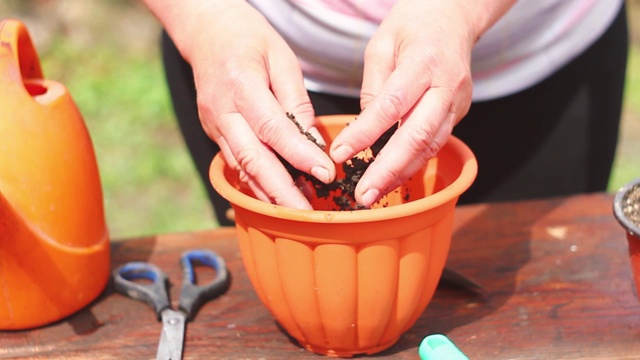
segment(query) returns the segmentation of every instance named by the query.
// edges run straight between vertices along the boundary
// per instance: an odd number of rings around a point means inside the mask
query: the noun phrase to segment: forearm
[[[224,19],[232,19],[237,23],[237,18],[233,13],[250,6],[243,0],[141,0],[162,25],[175,43],[182,56],[190,63],[199,44],[198,37],[224,21]]]
[[[469,11],[470,21],[473,21],[472,31],[476,41],[490,28],[515,4],[517,0],[486,0],[466,1],[462,1],[467,4]]]

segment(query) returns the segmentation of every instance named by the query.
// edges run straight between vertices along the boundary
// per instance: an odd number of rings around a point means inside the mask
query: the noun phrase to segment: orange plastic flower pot
[[[39,60],[25,26],[17,20],[8,19],[0,21],[0,308],[0,330],[33,328],[56,321],[75,312],[93,301],[105,287],[109,277],[109,243],[103,208],[102,191],[93,147],[83,120],[64,85],[43,78]]]
[[[260,201],[239,181],[237,172],[227,166],[220,154],[213,160],[210,171],[211,182],[216,190],[231,203],[235,211],[237,234],[246,271],[258,296],[285,330],[308,350],[325,355],[347,357],[362,353],[373,354],[392,346],[415,322],[430,302],[440,278],[449,251],[455,205],[459,196],[472,184],[477,172],[477,163],[470,149],[457,138],[452,137],[435,158],[410,180],[380,200],[372,209],[351,211],[321,210],[296,210]],[[355,115],[319,116],[316,126],[329,143]],[[327,204],[317,204],[312,200],[315,209]]]

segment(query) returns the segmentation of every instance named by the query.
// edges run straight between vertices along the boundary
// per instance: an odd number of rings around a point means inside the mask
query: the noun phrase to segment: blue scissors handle
[[[168,284],[168,278],[164,272],[154,265],[146,262],[131,262],[122,266],[115,271],[114,282],[114,286],[117,291],[130,297],[144,302],[152,306],[157,316],[158,320],[161,320],[161,314],[164,309],[170,308],[170,302],[167,288]],[[152,283],[142,283],[134,281],[139,279],[150,280]]]
[[[188,320],[192,319],[202,305],[208,301],[213,299],[222,294],[227,290],[230,284],[230,279],[224,259],[216,253],[210,250],[193,250],[185,252],[180,259],[181,268],[184,276],[179,303],[179,309],[186,314]],[[215,276],[213,280],[205,284],[201,285],[197,284],[195,266],[203,266],[211,268],[215,271]]]

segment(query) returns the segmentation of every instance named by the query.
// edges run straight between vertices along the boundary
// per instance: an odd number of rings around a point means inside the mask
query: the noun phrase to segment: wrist
[[[470,24],[474,24],[470,28],[470,36],[475,44],[479,39],[482,36],[515,4],[516,0],[479,0],[477,1],[463,1],[464,5],[466,5],[467,10],[465,15]]]
[[[198,46],[202,46],[198,38],[207,32],[216,31],[212,28],[227,18],[234,19],[235,22],[239,18],[232,15],[239,8],[249,6],[245,0],[142,0],[147,7],[160,23],[172,39],[182,56],[190,63],[195,55]]]

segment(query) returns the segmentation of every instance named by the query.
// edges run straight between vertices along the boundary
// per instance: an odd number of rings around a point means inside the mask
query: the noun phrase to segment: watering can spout
[[[109,277],[109,242],[103,206],[102,190],[93,146],[82,116],[65,87],[61,84],[44,78],[37,54],[24,24],[14,19],[0,20],[0,139],[0,265],[0,330],[26,329],[56,321],[78,310],[92,301],[103,289]]]

